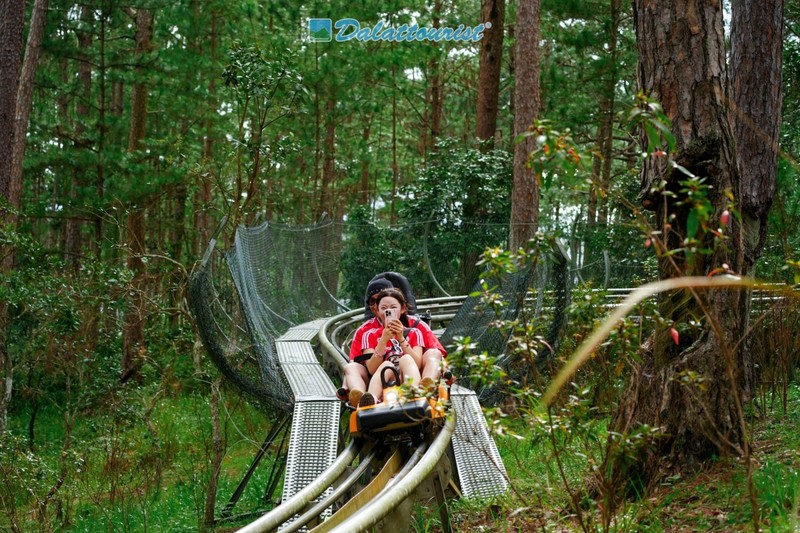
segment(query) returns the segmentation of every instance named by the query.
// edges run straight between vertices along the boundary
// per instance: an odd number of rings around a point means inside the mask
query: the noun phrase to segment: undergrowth
[[[455,531],[603,531],[602,504],[587,498],[581,502],[586,517],[583,528],[570,506],[571,497],[559,475],[552,444],[542,437],[541,429],[531,428],[522,420],[514,420],[505,435],[494,435],[508,473],[511,489],[506,495],[485,500],[457,500],[451,504]],[[615,514],[607,531],[623,532],[718,531],[749,531],[753,529],[751,508],[746,488],[746,468],[737,458],[717,458],[698,473],[684,477],[678,475],[667,477],[645,494],[628,496]],[[797,531],[800,490],[800,385],[793,382],[788,388],[786,408],[772,410],[752,420],[756,468],[754,475],[762,528],[766,531]],[[571,442],[569,449],[562,449],[562,457],[571,489],[579,491],[588,487],[597,457],[586,453],[584,436]],[[416,531],[441,531],[434,517],[418,510],[421,516],[416,523],[426,525]],[[597,422],[596,443],[607,437],[606,418]]]
[[[153,404],[149,431],[142,422],[141,395],[131,395],[122,402],[77,419],[71,435],[71,447],[63,452],[64,431],[58,406],[46,406],[38,412],[34,443],[25,436],[30,414],[23,409],[14,415],[9,433],[0,442],[0,531],[48,531],[57,530],[73,532],[126,531],[197,531],[203,529],[202,518],[207,485],[210,474],[211,438],[208,398],[198,393],[160,397]],[[269,430],[269,423],[261,413],[234,394],[222,401],[224,423],[222,429],[226,445],[217,500],[217,514],[229,499]],[[271,459],[267,457],[255,472],[235,511],[262,510],[272,505],[263,501]]]

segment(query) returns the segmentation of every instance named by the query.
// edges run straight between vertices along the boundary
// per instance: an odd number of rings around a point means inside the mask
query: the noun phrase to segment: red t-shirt
[[[363,354],[364,350],[373,349],[377,346],[377,339],[379,339],[383,331],[383,326],[375,316],[362,325],[356,330],[349,354],[350,361],[353,361]],[[435,348],[441,351],[443,358],[448,354],[428,324],[417,317],[413,316],[409,316],[409,323],[414,326],[409,330],[408,338],[411,347],[418,346],[422,346],[424,350]],[[412,343],[412,337],[417,337],[417,331],[420,336],[416,342],[416,344]],[[377,337],[375,337],[374,344],[371,345],[373,336],[375,331],[377,331]]]
[[[375,316],[362,325],[356,330],[350,351],[349,357],[352,362],[358,357],[362,355],[364,350],[363,346],[364,334],[368,331],[378,328],[382,328],[381,324]]]
[[[422,333],[424,350],[433,349],[437,349],[442,353],[442,357],[447,357],[447,352],[428,324],[417,317],[409,317],[410,323],[415,329],[419,329]]]

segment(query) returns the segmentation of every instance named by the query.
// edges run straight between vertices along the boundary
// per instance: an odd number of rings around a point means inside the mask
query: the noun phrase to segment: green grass
[[[14,488],[1,491],[0,530],[12,530],[12,518],[21,531],[56,529],[79,532],[111,531],[197,531],[202,517],[211,453],[211,431],[207,398],[199,395],[160,398],[153,411],[151,419],[156,438],[150,435],[141,419],[141,406],[135,405],[117,412],[100,410],[92,416],[78,418],[73,431],[71,446],[62,459],[63,418],[55,407],[43,408],[37,416],[35,451],[30,453],[25,436],[29,412],[17,412],[12,420],[11,431],[0,449],[0,473],[5,486]],[[269,422],[257,411],[242,401],[233,399],[223,409],[227,446],[218,493],[217,512],[225,505],[250,463],[269,429]],[[262,498],[272,460],[267,456],[255,473],[233,514],[265,507]],[[62,484],[48,502],[44,521],[35,513],[60,478],[62,463],[65,474]]]
[[[64,417],[55,403],[42,408],[37,416],[35,449],[30,452],[26,436],[29,412],[22,408],[12,414],[10,435],[0,441],[0,531],[12,530],[12,516],[17,530],[58,530],[70,532],[131,531],[195,531],[199,530],[209,472],[211,444],[208,398],[197,393],[158,398],[150,420],[157,439],[153,439],[142,420],[147,393],[138,395],[124,398],[77,417],[70,449],[62,456]],[[449,502],[455,531],[489,531],[580,530],[548,436],[534,423],[514,418],[496,441],[514,488],[508,494],[485,501],[453,500]],[[753,514],[748,495],[745,464],[738,458],[711,460],[702,471],[691,476],[668,478],[643,498],[629,498],[614,516],[609,531],[752,531]],[[754,442],[753,483],[757,491],[759,526],[764,532],[797,530],[800,489],[800,386],[790,386],[788,408],[762,412],[750,422]],[[232,396],[223,401],[222,413],[227,444],[217,501],[218,513],[235,489],[269,428],[269,422],[250,405]],[[582,426],[570,426],[571,434],[558,435],[559,456],[571,490],[579,495],[586,527],[593,531],[603,531],[598,502],[589,499],[590,466],[600,461],[606,421],[579,416]],[[266,458],[255,474],[234,513],[264,509],[263,493],[271,465]],[[416,532],[441,532],[438,513],[418,506],[411,521]],[[66,475],[47,505],[44,519],[36,512],[61,475],[62,464]],[[219,525],[219,530],[229,530],[248,522],[244,519]]]
[[[514,487],[507,495],[485,501],[452,501],[450,506],[456,531],[581,531],[580,524],[570,509],[570,498],[560,478],[551,445],[539,432],[530,430],[518,419],[509,424],[508,430],[524,437],[520,439],[508,435],[494,437]],[[702,471],[690,476],[666,478],[643,498],[628,498],[614,516],[608,530],[614,532],[729,531],[753,531],[753,514],[747,487],[747,472],[743,459],[729,458],[710,461]],[[790,385],[788,408],[762,413],[760,418],[749,421],[753,441],[753,482],[757,492],[759,527],[762,531],[797,531],[800,526],[798,515],[800,504],[800,386]],[[576,441],[567,443],[561,458],[571,490],[581,492],[588,484],[591,459],[597,460],[598,455],[586,452],[589,448]],[[590,531],[603,531],[598,502],[584,501],[585,527]],[[416,532],[441,530],[432,526],[435,515],[422,513],[416,520]],[[603,443],[605,427],[602,421],[598,426],[597,443]]]

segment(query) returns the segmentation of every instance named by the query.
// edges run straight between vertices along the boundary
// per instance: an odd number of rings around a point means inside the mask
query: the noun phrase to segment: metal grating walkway
[[[319,363],[311,343],[315,338],[324,320],[319,320],[293,327],[276,341],[276,350],[281,368],[292,390],[295,400],[282,497],[283,502],[301,490],[322,473],[335,460],[338,450],[338,434],[341,403],[336,397],[336,388]],[[318,498],[323,498],[332,490],[329,489]]]
[[[452,443],[458,475],[463,495],[468,498],[475,497],[488,497],[505,493],[508,488],[508,477],[494,440],[490,436],[485,419],[475,392],[454,384],[451,389],[451,401],[456,414],[456,426],[452,439]]]

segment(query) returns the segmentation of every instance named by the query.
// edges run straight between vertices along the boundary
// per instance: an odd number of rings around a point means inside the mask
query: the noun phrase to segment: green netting
[[[441,228],[424,230],[420,224],[383,229],[383,235],[377,235],[365,225],[328,223],[304,226],[291,226],[269,223],[250,228],[238,227],[233,237],[233,245],[226,251],[217,250],[214,241],[191,278],[188,291],[190,307],[194,313],[200,335],[212,361],[231,384],[261,404],[285,411],[291,408],[294,400],[276,360],[275,340],[293,326],[363,306],[363,291],[372,275],[382,271],[398,270],[407,276],[418,298],[443,296],[442,292],[465,284],[469,269],[459,263],[478,259],[458,247],[448,247]],[[522,309],[545,327],[549,343],[555,347],[565,325],[571,275],[565,251],[541,260],[536,271],[519,272],[496,282],[507,305],[499,317],[482,309],[477,298],[469,297],[445,330],[442,340],[446,345],[459,336],[470,336],[479,349],[498,356],[505,351],[506,335],[489,326],[496,319],[512,320]],[[386,265],[360,265],[362,281],[340,272],[343,243],[358,243],[404,248]],[[348,278],[356,296],[345,298],[339,292]],[[492,226],[492,234],[507,235],[507,230]],[[552,353],[543,353],[538,363],[545,364]],[[532,280],[535,289],[525,293]],[[360,266],[356,260],[347,264]]]
[[[212,248],[193,275],[189,285],[189,302],[196,319],[199,332],[211,359],[231,384],[257,401],[282,410],[290,410],[293,400],[277,361],[274,341],[292,326],[345,311],[335,296],[338,279],[338,259],[341,227],[330,223],[306,226],[289,226],[271,223],[265,223],[254,228],[241,227],[236,230],[233,245],[228,251],[220,252]]]
[[[525,320],[538,325],[552,350],[541,350],[535,362],[537,370],[541,370],[552,358],[558,346],[567,321],[567,309],[570,303],[571,279],[568,254],[556,241],[552,241],[552,251],[538,258],[534,267],[505,275],[497,279],[484,279],[476,283],[472,291],[439,339],[445,346],[452,347],[456,339],[469,337],[472,345],[471,352],[478,354],[485,352],[498,358],[498,363],[515,382],[527,379],[534,371],[533,365],[513,360],[505,354],[510,331],[497,328],[495,323],[515,321],[523,311]],[[477,390],[483,403],[492,403],[500,399],[501,393],[496,386],[479,387],[466,375],[460,375],[459,379],[461,384]],[[487,305],[482,291],[483,281],[492,294],[504,303],[498,310]]]

